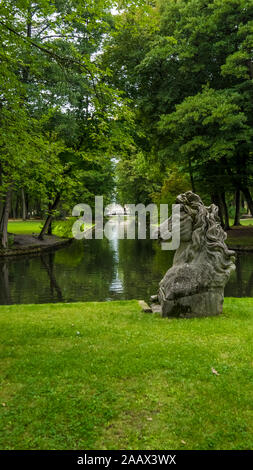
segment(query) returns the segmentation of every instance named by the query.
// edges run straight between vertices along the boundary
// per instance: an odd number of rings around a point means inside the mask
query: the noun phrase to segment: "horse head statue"
[[[228,248],[225,242],[227,235],[221,227],[217,206],[213,204],[206,208],[200,197],[189,190],[188,192],[179,195],[176,199],[176,203],[180,205],[180,245],[175,254],[172,267],[167,272],[159,285],[158,300],[161,306],[163,316],[175,316],[184,317],[216,315],[222,312],[225,285],[231,273],[235,269],[234,260],[235,253]],[[171,226],[171,219],[163,223],[158,230],[161,239],[164,225]]]

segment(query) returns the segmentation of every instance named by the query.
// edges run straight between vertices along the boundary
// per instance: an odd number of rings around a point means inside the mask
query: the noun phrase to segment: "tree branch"
[[[20,38],[26,42],[29,42],[32,46],[49,55],[60,63],[67,65],[65,66],[70,66],[71,64],[79,66],[80,68],[85,70],[91,77],[94,81],[94,77],[92,73],[86,65],[81,62],[70,57],[64,57],[45,47],[46,46],[41,46],[32,40],[31,38],[24,36],[0,20],[0,24],[6,29]]]

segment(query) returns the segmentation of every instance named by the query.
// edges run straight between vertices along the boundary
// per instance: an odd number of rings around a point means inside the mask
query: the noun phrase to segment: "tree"
[[[207,198],[217,201],[224,216],[224,223],[228,228],[228,215],[225,192],[242,191],[252,212],[253,207],[250,189],[252,185],[252,69],[252,33],[253,5],[249,0],[214,0],[208,4],[203,0],[187,0],[172,1],[158,0],[155,5],[147,7],[145,22],[155,26],[150,35],[144,33],[143,20],[140,16],[141,7],[124,11],[119,18],[119,23],[125,21],[133,35],[128,44],[128,53],[122,47],[125,33],[124,29],[119,28],[111,40],[107,53],[115,69],[118,65],[123,91],[134,101],[136,118],[147,138],[152,154],[157,156],[161,168],[168,167],[180,159],[181,164],[189,174],[193,190],[201,192]],[[213,194],[213,188],[217,189],[218,182],[218,194]],[[140,47],[135,51],[138,40]],[[127,57],[134,57],[130,62]],[[219,113],[224,114],[224,119]]]
[[[16,172],[15,183],[11,182],[2,187],[3,195],[9,202],[5,204],[5,222],[8,220],[11,190],[24,195],[26,200],[40,198],[43,206],[48,205],[48,216],[40,236],[50,229],[51,221],[60,202],[65,197],[68,201],[72,196],[74,201],[78,194],[90,194],[91,187],[100,187],[108,196],[112,189],[112,173],[109,136],[109,130],[113,115],[122,105],[122,100],[105,82],[104,78],[108,72],[99,66],[99,51],[105,35],[110,27],[111,17],[110,10],[111,2],[106,0],[90,0],[84,3],[80,0],[70,2],[45,0],[41,1],[19,0],[14,4],[9,0],[5,0],[1,3],[0,16],[4,46],[0,52],[7,65],[2,71],[2,75],[9,73],[14,84],[12,92],[5,96],[4,107],[13,112],[14,108],[20,112],[13,127],[17,141],[16,158],[13,163]],[[6,159],[13,158],[13,146],[9,150],[5,149]],[[26,123],[29,131],[25,134],[21,123]],[[5,248],[7,241],[7,227],[5,223]],[[10,104],[10,95],[12,99],[15,93],[15,104]],[[31,132],[32,124],[38,131],[35,139],[35,131]],[[7,171],[2,162],[2,173]],[[27,159],[22,161],[24,151]],[[54,147],[55,155],[50,152]],[[24,145],[25,135],[28,139]]]

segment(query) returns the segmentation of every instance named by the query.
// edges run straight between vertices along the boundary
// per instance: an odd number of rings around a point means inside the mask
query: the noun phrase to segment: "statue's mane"
[[[229,250],[225,242],[227,235],[221,226],[218,214],[218,207],[212,203],[209,207],[205,207],[200,197],[192,192],[189,191],[178,196],[176,202],[181,205],[184,211],[191,216],[193,224],[192,240],[180,257],[185,263],[191,263],[201,252],[205,251],[205,257],[207,264],[212,269],[215,283],[224,282],[224,278],[228,279],[231,273],[234,269],[234,252]]]

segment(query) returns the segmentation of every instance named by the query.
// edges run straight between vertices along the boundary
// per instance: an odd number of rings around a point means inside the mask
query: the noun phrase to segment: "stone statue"
[[[225,242],[227,235],[221,227],[217,206],[213,205],[205,207],[200,197],[189,191],[178,196],[176,202],[180,207],[180,245],[174,256],[173,265],[166,273],[159,286],[158,296],[152,296],[160,303],[162,316],[177,317],[188,317],[217,315],[222,313],[225,285],[229,278],[231,271],[235,270],[234,259],[235,253],[227,248]],[[171,218],[159,226],[158,233],[161,239],[162,225],[166,224],[169,230],[171,226]],[[154,312],[158,309],[154,307]]]

